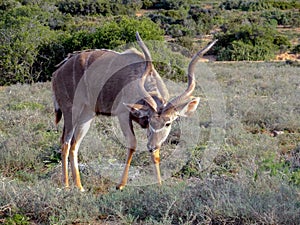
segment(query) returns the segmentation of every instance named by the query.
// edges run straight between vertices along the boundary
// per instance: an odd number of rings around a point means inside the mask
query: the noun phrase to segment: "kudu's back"
[[[75,103],[89,105],[96,114],[110,115],[120,113],[117,111],[124,109],[122,103],[135,101],[134,98],[138,96],[136,81],[138,80],[145,69],[145,59],[138,51],[131,49],[122,53],[106,50],[97,50],[85,51],[73,54],[63,61],[57,70],[53,74],[52,82],[55,102],[57,103],[56,110],[71,110]]]

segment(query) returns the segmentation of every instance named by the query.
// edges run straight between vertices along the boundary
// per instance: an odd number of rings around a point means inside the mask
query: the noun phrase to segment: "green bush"
[[[187,15],[184,13],[180,11],[170,10],[168,11],[164,10],[160,10],[160,11],[154,14],[149,14],[148,16],[154,23],[159,24],[162,29],[165,30],[166,35],[169,35],[173,37],[179,37],[187,35],[187,31],[188,32],[192,31],[195,26],[192,26],[192,29],[190,29],[186,26],[184,25]]]
[[[46,46],[58,40],[58,39],[63,31],[54,31],[65,28],[66,22],[71,18],[65,17],[54,7],[47,8],[49,3],[43,1],[38,4],[31,1],[22,1],[20,5],[16,3],[14,7],[9,8],[0,15],[0,30],[1,34],[0,39],[0,70],[1,72],[0,85],[7,85],[19,82],[21,83],[38,81],[41,74],[45,73],[44,69],[46,64],[49,64],[49,58],[53,58],[49,53],[40,55],[40,51]]]
[[[270,23],[272,23],[272,19],[276,21],[276,25],[281,25],[285,26],[298,27],[300,26],[300,12],[294,11],[287,11],[273,10],[271,11],[264,11],[261,13],[261,17],[266,18],[266,20]]]
[[[48,26],[52,29],[64,29],[65,23],[69,22],[70,18],[69,16],[66,16],[59,12],[57,8],[52,6],[49,6],[47,2],[44,2],[44,5],[32,4],[24,5],[18,4],[15,6],[4,11],[0,17],[6,26],[10,26],[13,24],[17,23],[18,18],[23,17],[31,19],[42,24],[46,26]]]
[[[268,60],[272,59],[279,50],[285,50],[291,46],[290,42],[288,40],[286,36],[280,35],[278,31],[272,26],[251,24],[247,24],[245,25],[237,26],[223,33],[218,35],[219,40],[215,49],[219,50],[218,51],[217,56],[217,60],[227,60],[231,61],[246,60],[256,61],[257,60]]]
[[[15,7],[19,4],[18,1],[14,0],[0,0],[0,12],[2,11],[4,12],[11,9]]]
[[[227,0],[223,2],[218,6],[222,9],[227,10],[234,10],[232,9],[247,11],[257,11],[271,9],[279,9],[283,10],[290,9],[299,9],[300,5],[299,1],[293,0],[286,1],[274,0],[252,0],[248,1],[236,0]]]
[[[159,28],[160,27],[147,18],[135,19],[125,16],[119,17],[114,20],[110,21],[104,23],[93,32],[89,30],[80,30],[71,34],[62,34],[54,41],[42,46],[35,64],[35,69],[41,73],[37,81],[45,81],[51,79],[52,73],[56,69],[55,66],[57,64],[69,53],[86,49],[99,49],[103,48],[108,49],[114,49],[119,46],[128,43],[136,41],[135,36],[135,32],[138,31],[144,40],[163,40],[163,31]]]
[[[273,0],[269,0],[268,2],[275,8],[284,10],[291,9],[300,9],[300,2],[296,0],[285,1],[281,0],[283,1]]]
[[[51,12],[44,11],[36,5],[20,5],[8,11],[3,14],[0,23],[0,31],[2,35],[0,37],[0,71],[2,75],[0,79],[0,85],[7,85],[20,82],[21,83],[27,82],[46,81],[50,79],[52,73],[55,69],[55,65],[59,63],[68,53],[84,49],[105,48],[112,49],[120,45],[135,41],[135,32],[139,31],[142,37],[146,40],[162,40],[163,31],[148,18],[135,19],[128,17],[117,17],[110,21],[104,22],[99,28],[97,23],[85,30],[81,27],[77,32],[76,29],[63,31],[62,28],[68,28],[67,22],[70,18],[68,17],[62,17],[58,11],[54,10],[55,15],[51,16]]]
[[[39,51],[36,57],[33,65],[32,74],[34,77],[34,82],[38,81],[43,82],[51,80],[52,74],[56,69],[56,65],[60,63],[67,55],[69,53],[64,45],[63,41],[70,37],[70,35],[64,33],[58,32],[56,32],[56,37],[51,40],[53,41],[45,43],[40,46]]]
[[[182,7],[186,6],[188,3],[187,1],[179,0],[166,0],[162,1],[154,0],[143,0],[143,8],[148,9],[163,9],[168,10],[173,9],[177,10],[181,8]]]
[[[213,27],[220,22],[218,22],[220,15],[219,10],[211,9],[205,9],[198,5],[191,5],[185,8],[181,8],[178,10],[160,10],[154,13],[151,13],[147,16],[154,22],[160,24],[161,28],[165,30],[166,34],[176,38],[184,36],[193,36],[197,35],[208,34]]]
[[[292,53],[296,54],[300,54],[300,44],[297,45],[292,49]]]
[[[189,50],[189,51],[193,51],[194,50],[193,46],[193,42],[192,38],[184,36],[185,37],[179,37],[176,41],[177,44]]]
[[[21,1],[21,3],[10,1],[8,3],[14,4],[14,7],[7,7],[0,16],[0,30],[1,34],[0,39],[0,70],[1,72],[0,85],[7,85],[18,82],[22,83],[27,82],[33,82],[39,80],[40,75],[48,71],[44,71],[45,65],[52,61],[48,59],[53,58],[50,51],[48,54],[40,54],[41,50],[43,53],[44,46],[50,45],[54,42],[57,41],[63,31],[53,31],[56,30],[64,29],[66,24],[71,18],[67,16],[63,16],[55,7],[48,7],[48,2]]]
[[[0,85],[5,85],[13,83],[21,82],[22,83],[27,82],[31,82],[35,81],[34,75],[32,75],[33,67],[41,45],[51,42],[55,37],[55,32],[50,30],[50,28],[43,25],[36,21],[23,17],[15,20],[13,25],[8,28],[2,27],[0,31],[2,34],[0,38],[0,68],[2,75],[0,79]]]
[[[260,0],[256,1],[249,1],[245,2],[243,1],[239,1],[241,2],[240,6],[239,6],[241,10],[246,11],[256,11],[265,10],[273,8],[273,6],[269,1],[265,1]]]
[[[6,220],[5,224],[8,225],[28,225],[31,223],[28,221],[28,217],[25,216],[20,214],[16,214]]]
[[[111,15],[127,15],[134,14],[136,10],[139,10],[142,6],[142,2],[139,0],[129,0],[125,1],[119,0],[114,1],[98,0],[90,0],[86,1],[82,0],[62,0],[57,3],[57,6],[62,13],[64,13],[74,15],[93,15],[100,14],[104,16]]]
[[[135,36],[135,32],[138,30],[144,40],[163,40],[163,30],[160,29],[159,26],[154,23],[148,18],[136,19],[130,18],[125,16],[114,19],[116,20],[106,22],[100,27],[99,27],[93,32],[81,30],[73,34],[63,42],[64,47],[65,45],[66,52],[71,52],[80,50],[85,49],[104,48],[111,49],[118,47],[117,46],[136,41]]]
[[[206,9],[197,5],[195,6],[191,6],[189,12],[188,12],[190,17],[195,21],[195,24],[197,24],[197,33],[200,34],[208,34],[215,25],[218,24],[218,19],[220,15],[220,13],[218,10],[212,9]]]

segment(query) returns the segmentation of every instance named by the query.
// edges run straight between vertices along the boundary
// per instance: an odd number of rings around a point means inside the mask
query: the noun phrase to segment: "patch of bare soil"
[[[276,57],[275,61],[282,61],[289,60],[296,61],[300,61],[300,54],[295,54],[285,53],[281,53],[283,54],[278,54]]]
[[[157,9],[149,9],[151,10],[148,9],[144,10],[146,9],[142,9],[138,11],[134,14],[138,17],[140,17],[146,14],[147,13],[154,13],[160,11]]]

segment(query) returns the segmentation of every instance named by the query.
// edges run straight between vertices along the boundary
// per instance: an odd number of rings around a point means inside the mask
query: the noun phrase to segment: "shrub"
[[[33,65],[32,74],[34,77],[34,81],[39,81],[43,82],[51,80],[52,74],[56,69],[56,65],[60,63],[65,57],[69,52],[67,52],[67,50],[64,45],[64,40],[65,40],[70,37],[69,35],[64,33],[58,32],[56,32],[56,37],[52,39],[52,41],[45,43],[40,46],[39,51],[36,57]]]
[[[139,31],[144,40],[162,40],[163,31],[154,23],[149,18],[135,19],[125,16],[123,17],[119,17],[112,21],[104,22],[102,26],[97,28],[92,32],[89,30],[80,30],[71,34],[61,34],[53,41],[42,46],[35,62],[35,71],[40,74],[37,80],[42,81],[50,80],[53,72],[56,68],[55,66],[69,53],[86,49],[102,49],[100,48],[113,49],[124,44],[136,41],[134,32]]]
[[[0,85],[6,85],[19,82],[21,83],[28,82],[33,82],[38,80],[45,65],[49,63],[47,60],[52,57],[50,53],[40,55],[40,51],[47,45],[51,45],[51,43],[57,41],[63,31],[53,31],[65,28],[66,22],[69,21],[70,17],[65,17],[54,7],[49,7],[49,3],[42,1],[22,1],[22,5],[16,3],[15,7],[9,8],[0,15],[1,19],[0,26],[1,38],[0,47],[0,68],[2,75],[0,79]]]
[[[300,12],[294,11],[286,11],[275,10],[271,11],[264,11],[261,13],[261,17],[266,18],[266,20],[270,23],[272,23],[272,21],[276,21],[276,25],[281,25],[285,26],[298,27],[300,26]]]
[[[163,31],[157,25],[147,18],[135,19],[127,17],[118,17],[111,21],[104,22],[98,29],[93,25],[94,31],[81,29],[76,32],[64,32],[60,30],[56,31],[52,30],[50,26],[43,26],[48,24],[48,20],[37,6],[21,6],[7,12],[3,17],[3,21],[0,25],[1,38],[0,47],[0,68],[2,75],[0,79],[0,85],[8,85],[14,83],[19,83],[41,81],[46,81],[50,79],[52,72],[56,69],[55,65],[59,63],[68,53],[84,49],[105,48],[112,49],[124,44],[135,41],[135,32],[139,31],[142,36],[145,40],[162,40]],[[53,26],[58,28],[58,22]]]
[[[15,7],[19,4],[16,0],[1,0],[0,3],[0,12],[2,11],[4,12],[11,9]]]
[[[187,10],[183,9],[177,10],[161,10],[153,14],[149,14],[149,18],[156,23],[160,24],[161,28],[164,29],[167,35],[171,35],[172,37],[193,36],[200,34],[206,34],[216,25],[218,18],[218,11],[209,9],[204,9],[199,6],[192,6]]]
[[[188,13],[195,22],[196,25],[197,23],[197,33],[200,34],[208,34],[213,27],[218,23],[217,21],[220,14],[218,10],[212,9],[206,9],[196,5],[197,6],[191,6],[191,7]]]
[[[292,53],[296,54],[300,54],[300,44],[297,45],[292,49]]]
[[[189,37],[179,37],[176,42],[177,43],[181,46],[188,49],[189,51],[193,51],[194,50],[193,45],[193,40]]]
[[[178,10],[180,8],[184,6],[186,6],[186,1],[180,0],[166,0],[162,1],[154,0],[143,0],[143,8],[148,9],[163,9],[167,10],[172,9]]]
[[[228,10],[239,9],[240,5],[241,4],[239,0],[227,0],[223,2],[222,2],[219,7],[224,10]]]
[[[179,37],[184,36],[189,34],[195,30],[195,25],[193,20],[188,21],[186,18],[187,18],[187,12],[182,10],[159,10],[157,13],[153,14],[149,14],[148,17],[154,22],[160,25],[160,27],[164,30],[166,34],[171,36],[174,37]]]
[[[71,1],[60,1],[57,5],[58,9],[63,13],[68,13],[72,15],[83,15],[100,14],[105,16],[111,14],[111,9],[108,3],[109,2],[101,1],[96,1],[92,2],[92,1],[73,0]]]
[[[192,30],[189,29],[183,25],[179,24],[174,24],[170,25],[166,31],[167,34],[170,35],[175,38],[178,37],[180,37],[190,35],[192,34]]]
[[[192,5],[184,9],[182,8],[178,10],[159,10],[158,12],[152,13],[148,15],[153,22],[160,24],[161,28],[165,30],[166,34],[176,38],[176,37],[189,36],[194,36],[198,34],[208,34],[213,27],[217,24],[220,16],[219,11],[214,9],[206,9],[202,8],[198,5]]]
[[[229,10],[238,9],[236,10],[251,11],[257,11],[269,9],[274,9],[274,8],[283,10],[290,9],[298,9],[300,8],[300,4],[298,1],[294,0],[288,1],[268,0],[253,0],[249,1],[235,0],[227,0],[223,2],[218,6],[222,9]]]
[[[100,14],[104,16],[111,15],[127,15],[134,14],[136,10],[140,9],[142,6],[142,2],[139,0],[130,0],[124,1],[118,0],[111,2],[113,1],[97,0],[90,0],[86,1],[80,0],[62,0],[57,3],[57,6],[62,13],[68,13],[72,15],[91,15]]]
[[[269,60],[273,58],[275,54],[281,49],[283,50],[289,48],[291,45],[286,36],[280,35],[276,29],[270,26],[257,25],[253,24],[246,24],[231,29],[226,31],[222,34],[218,35],[219,42],[217,44],[216,49],[218,49],[217,60],[231,60],[235,61],[240,60]]]
[[[59,12],[56,7],[51,6],[46,2],[45,1],[43,5],[42,2],[40,5],[36,4],[32,4],[22,5],[19,4],[15,6],[4,11],[2,15],[0,15],[4,23],[8,27],[16,23],[17,19],[21,17],[24,18],[28,18],[40,23],[46,26],[48,26],[52,29],[60,29],[64,28],[65,24],[66,23],[71,19],[69,18],[71,17],[62,15],[63,14]]]
[[[300,9],[300,5],[299,1],[295,0],[287,1],[269,0],[269,4],[272,4],[273,7],[279,9],[285,10],[290,9]]]
[[[6,29],[4,24],[1,29],[0,56],[0,68],[2,75],[0,79],[0,85],[5,85],[13,83],[22,82],[20,83],[36,81],[32,75],[33,65],[35,61],[39,51],[40,46],[46,43],[51,41],[55,37],[55,33],[49,29],[49,27],[44,26],[38,22],[25,17],[23,18],[19,18],[12,21],[13,25]]]
[[[239,8],[244,11],[257,11],[269,9],[273,8],[272,3],[271,5],[269,1],[263,1],[260,0],[256,1],[251,1],[243,2],[245,1],[240,1],[240,5]]]
[[[124,16],[126,17],[119,17],[112,21],[105,22],[101,27],[99,27],[93,32],[81,30],[72,35],[63,42],[64,47],[65,45],[66,52],[71,52],[80,50],[85,49],[104,48],[111,49],[118,47],[116,46],[127,44],[125,43],[135,42],[135,32],[138,31],[142,36],[145,40],[162,40],[163,31],[154,23],[148,18],[136,19],[131,18]]]

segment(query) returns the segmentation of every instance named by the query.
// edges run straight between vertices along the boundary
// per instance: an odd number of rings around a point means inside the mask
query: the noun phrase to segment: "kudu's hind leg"
[[[65,188],[69,188],[68,168],[68,159],[71,145],[71,141],[73,134],[73,129],[69,122],[68,124],[68,120],[65,116],[65,122],[63,132],[61,140],[62,146],[61,152],[62,164],[62,183],[64,184]]]
[[[70,147],[70,143],[66,142],[65,141],[62,145],[61,155],[62,159],[62,183],[64,184],[65,188],[69,188],[68,171],[68,159]]]
[[[84,188],[82,187],[79,170],[78,161],[78,150],[81,143],[84,137],[87,133],[90,127],[90,126],[92,119],[92,115],[91,115],[81,119],[75,128],[75,129],[71,144],[70,153],[69,157],[71,166],[72,177],[75,184],[78,189],[83,192]]]

